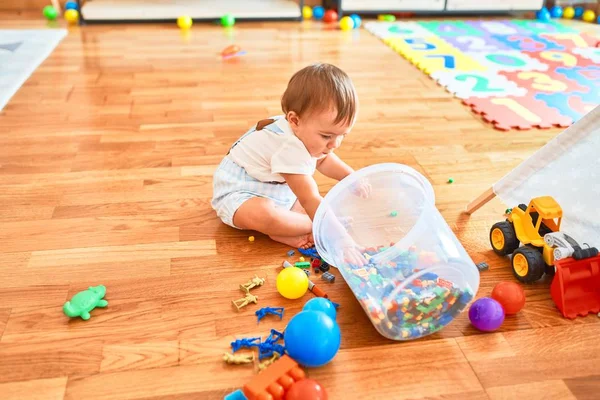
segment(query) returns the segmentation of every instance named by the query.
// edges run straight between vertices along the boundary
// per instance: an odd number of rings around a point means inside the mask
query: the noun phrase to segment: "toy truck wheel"
[[[517,238],[513,225],[507,221],[502,221],[493,225],[490,231],[490,242],[493,249],[496,254],[503,256],[513,253],[519,246],[519,242]]]
[[[543,275],[545,271],[545,265],[542,254],[538,250],[538,249],[527,246],[519,247],[513,254],[512,259],[513,272],[515,276],[520,282],[527,283],[532,283],[540,279]]]

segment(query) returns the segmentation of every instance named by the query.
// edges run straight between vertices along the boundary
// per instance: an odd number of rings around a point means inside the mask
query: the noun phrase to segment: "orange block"
[[[243,391],[248,400],[282,400],[286,392],[295,382],[305,378],[305,373],[291,357],[284,355],[266,369],[253,378],[254,379],[244,386]]]

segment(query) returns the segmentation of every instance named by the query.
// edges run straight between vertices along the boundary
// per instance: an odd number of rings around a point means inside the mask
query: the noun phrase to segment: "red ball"
[[[525,294],[523,288],[518,284],[514,282],[499,282],[494,288],[491,295],[493,299],[499,302],[504,310],[505,314],[516,314],[524,307],[526,300]]]
[[[310,379],[303,379],[294,383],[287,392],[285,396],[285,400],[327,400],[327,394],[320,384],[314,380]]]
[[[329,23],[334,22],[338,20],[338,15],[336,11],[334,10],[327,10],[324,15],[323,20],[324,22]]]

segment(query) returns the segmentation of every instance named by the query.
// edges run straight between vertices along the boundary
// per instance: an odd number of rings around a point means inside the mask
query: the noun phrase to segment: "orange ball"
[[[328,398],[327,393],[323,387],[319,383],[314,380],[310,379],[303,379],[294,383],[286,394],[285,400],[327,400]]]
[[[491,295],[493,299],[499,302],[507,315],[518,313],[524,306],[526,301],[525,293],[522,287],[518,284],[514,282],[499,282],[494,288]]]

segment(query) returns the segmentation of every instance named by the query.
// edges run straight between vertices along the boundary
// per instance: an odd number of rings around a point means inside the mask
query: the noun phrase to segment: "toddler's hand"
[[[352,190],[354,194],[362,198],[367,198],[370,196],[372,188],[371,185],[366,178],[362,178],[354,184]]]

